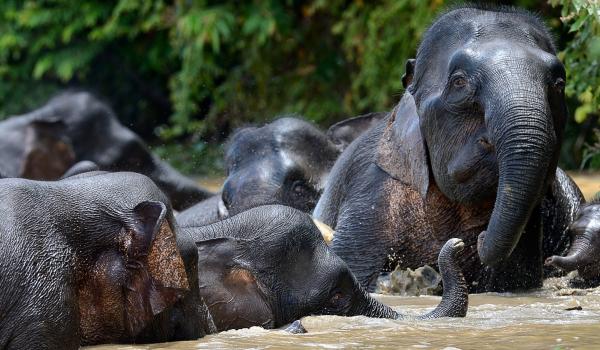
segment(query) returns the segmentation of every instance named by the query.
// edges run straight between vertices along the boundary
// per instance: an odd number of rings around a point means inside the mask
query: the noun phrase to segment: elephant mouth
[[[495,148],[487,136],[484,134],[476,138],[475,141],[465,148],[448,166],[448,173],[457,184],[462,184],[466,183],[480,173],[485,169],[495,169],[497,166],[495,156]]]

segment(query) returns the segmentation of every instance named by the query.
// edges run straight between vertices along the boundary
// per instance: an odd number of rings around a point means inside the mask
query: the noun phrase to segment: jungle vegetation
[[[2,0],[0,4],[0,118],[31,110],[64,88],[91,90],[109,102],[122,121],[153,144],[157,152],[188,173],[219,172],[222,143],[232,130],[243,125],[265,122],[280,114],[300,114],[324,127],[343,118],[367,112],[388,110],[398,101],[403,91],[401,80],[406,59],[413,56],[420,37],[436,15],[449,6],[445,0],[250,0],[244,1],[222,0],[80,0]],[[567,169],[600,169],[600,133],[596,132],[600,102],[600,0],[518,0],[500,2],[526,8],[539,13],[555,34],[561,57],[568,70],[567,91],[571,112],[560,164]]]

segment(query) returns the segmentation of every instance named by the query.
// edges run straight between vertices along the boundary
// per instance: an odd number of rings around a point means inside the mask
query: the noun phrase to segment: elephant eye
[[[555,88],[562,91],[563,90],[564,90],[566,82],[565,81],[563,78],[559,77],[559,79],[558,77],[554,83]]]
[[[461,88],[467,85],[467,80],[466,78],[462,76],[459,76],[452,79],[452,85],[456,88]]]
[[[305,182],[301,180],[297,180],[293,182],[292,187],[294,193],[298,195],[301,195],[307,192],[308,188]]]
[[[330,304],[333,306],[339,306],[339,305],[344,299],[344,297],[342,293],[340,292],[335,292],[330,299]]]

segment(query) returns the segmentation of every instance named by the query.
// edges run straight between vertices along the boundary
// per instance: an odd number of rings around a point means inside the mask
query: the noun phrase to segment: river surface
[[[567,288],[565,279],[553,279],[546,282],[544,288],[528,293],[506,294],[484,294],[470,295],[470,305],[467,318],[449,318],[424,321],[400,321],[357,317],[311,316],[301,320],[308,334],[292,335],[279,331],[254,328],[224,332],[193,341],[146,345],[89,347],[91,349],[257,349],[454,349],[600,349],[600,288],[583,290]],[[426,312],[439,302],[439,297],[428,296],[408,297],[376,295],[378,299],[400,311],[414,315]],[[567,310],[578,307],[582,310]]]

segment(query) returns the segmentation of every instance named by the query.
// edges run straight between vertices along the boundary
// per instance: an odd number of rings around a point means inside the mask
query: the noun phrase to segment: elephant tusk
[[[314,218],[312,218],[313,221],[321,233],[321,234],[327,245],[331,245],[331,243],[333,240],[335,232],[330,226]]]
[[[229,212],[222,199],[219,199],[218,206],[218,213],[219,219],[223,219],[229,216]]]

